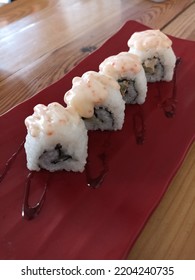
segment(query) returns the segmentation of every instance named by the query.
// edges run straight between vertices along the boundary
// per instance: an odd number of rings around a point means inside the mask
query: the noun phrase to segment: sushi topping
[[[111,89],[115,90],[119,90],[119,85],[114,79],[110,77],[94,71],[89,71],[84,73],[82,77],[75,77],[72,82],[72,87],[65,95],[64,100],[68,106],[74,107],[80,116],[84,118],[91,118],[94,113],[94,107],[102,104],[106,99],[108,95],[109,90]]]
[[[139,143],[139,145],[144,143],[145,137],[145,127],[143,115],[141,112],[138,112],[133,115],[133,125],[136,141],[138,145]]]
[[[135,80],[121,79],[117,81],[119,82],[120,87],[120,91],[122,95],[122,96],[126,103],[131,104],[135,104],[137,101],[138,95],[138,91],[136,89],[135,84]]]
[[[128,42],[128,45],[130,48],[133,47],[136,49],[141,50],[149,50],[154,48],[155,49],[169,48],[172,46],[172,42],[164,33],[159,30],[148,30],[140,32],[135,32],[131,37]]]
[[[53,102],[46,106],[42,104],[39,104],[34,107],[34,111],[33,115],[30,116],[25,119],[25,124],[30,134],[34,137],[38,137],[41,133],[47,135],[47,136],[51,136],[55,133],[56,127],[65,125],[67,123],[73,121],[78,124],[79,120],[80,120],[78,115],[73,108],[65,108],[57,102]]]
[[[118,54],[111,56],[107,58],[101,63],[99,67],[100,71],[104,74],[112,77],[117,80],[117,79],[126,77],[130,78],[135,75],[139,73],[142,69],[142,67],[140,59],[137,55],[127,52],[122,52]]]
[[[57,164],[63,162],[67,160],[72,159],[72,156],[69,155],[63,150],[61,145],[59,144],[57,144],[53,150],[48,151],[44,151],[42,155],[39,158],[39,163],[40,167],[47,169],[48,166],[52,164]]]

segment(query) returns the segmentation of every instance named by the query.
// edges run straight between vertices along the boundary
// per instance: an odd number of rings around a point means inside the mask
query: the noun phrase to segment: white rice
[[[79,118],[79,122],[67,122],[64,126],[63,122],[62,124],[55,125],[52,127],[53,131],[53,135],[49,135],[42,129],[39,134],[35,137],[28,131],[24,147],[26,152],[27,162],[27,166],[29,170],[39,171],[42,168],[51,171],[51,172],[59,170],[73,171],[75,172],[80,171],[81,173],[84,169],[86,163],[88,142],[88,138],[87,131],[84,124],[83,120]],[[57,153],[55,149],[56,145],[58,145],[60,144],[64,153],[72,157],[68,159],[63,161],[63,160],[55,164],[51,163],[51,159],[55,159],[55,153]],[[47,152],[44,160],[41,160],[42,156],[45,155],[45,151]]]
[[[146,51],[144,51],[136,49],[132,46],[129,51],[129,52],[137,55],[140,57],[142,64],[147,60],[150,59],[159,58],[160,61],[164,68],[164,73],[162,77],[162,72],[160,75],[154,76],[154,79],[148,78],[147,77],[148,82],[154,82],[162,80],[163,81],[171,81],[173,77],[176,60],[176,57],[171,47],[169,48],[154,49],[150,49]]]

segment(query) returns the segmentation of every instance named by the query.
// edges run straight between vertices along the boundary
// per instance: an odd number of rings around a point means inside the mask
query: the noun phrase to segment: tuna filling
[[[90,118],[83,118],[85,122],[86,128],[90,130],[90,129],[95,130],[99,130],[97,129],[104,130],[112,130],[114,127],[114,118],[112,112],[109,111],[107,107],[100,106],[96,106],[94,109],[94,115]]]
[[[164,67],[159,58],[155,57],[151,58],[149,58],[143,62],[143,67],[145,71],[146,77],[148,82],[153,82],[160,81],[164,76]]]
[[[125,102],[125,103],[129,104],[133,104],[137,103],[138,92],[135,85],[135,80],[121,79],[119,79],[118,82],[120,86],[120,91],[123,98]]]

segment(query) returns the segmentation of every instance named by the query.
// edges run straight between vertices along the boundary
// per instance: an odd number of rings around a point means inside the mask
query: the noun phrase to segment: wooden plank
[[[88,54],[81,51],[82,48],[87,46],[98,47],[108,38],[117,31],[119,27],[129,19],[134,19],[155,28],[160,28],[179,13],[184,8],[193,2],[190,0],[186,0],[176,4],[175,1],[167,1],[166,3],[158,4],[148,1],[139,0],[131,1],[125,1],[122,5],[121,1],[114,0],[110,6],[110,1],[90,1],[82,2],[75,0],[68,0],[64,6],[64,1],[60,0],[56,1],[47,0],[41,1],[36,0],[30,1],[19,0],[9,5],[4,6],[0,11],[0,44],[0,59],[1,63],[0,74],[0,113],[6,112],[10,108],[29,97],[35,94],[42,89],[61,78],[63,75]],[[11,84],[15,85],[10,89]]]
[[[164,29],[163,27],[163,32],[167,33],[180,38],[192,40],[195,40],[195,0],[194,3],[187,9],[172,21],[171,24],[167,25]]]

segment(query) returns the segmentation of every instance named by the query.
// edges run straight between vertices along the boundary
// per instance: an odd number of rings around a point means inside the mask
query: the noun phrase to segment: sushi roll
[[[100,72],[104,74],[112,77],[118,82],[120,86],[120,90],[125,103],[130,104],[134,104],[136,103],[141,104],[145,102],[146,95],[147,91],[147,82],[146,78],[145,73],[140,60],[138,56],[127,52],[121,52],[121,53],[109,57],[104,60],[99,66]]]
[[[52,172],[57,170],[76,171],[83,171],[86,163],[88,142],[87,130],[83,121],[75,111],[71,108],[65,108],[61,105],[55,102],[47,106],[39,104],[34,107],[34,113],[25,119],[25,124],[27,128],[27,133],[26,140],[24,145],[27,159],[27,166],[29,170],[39,171],[41,169],[45,169]]]
[[[122,128],[124,120],[125,103],[120,93],[120,88],[117,82],[112,78],[104,75],[98,72],[92,71],[88,71],[81,76],[83,77],[75,77],[72,82],[72,88],[65,94],[64,99],[67,105],[73,107],[83,119],[88,130],[117,130]]]
[[[140,58],[145,71],[147,80],[148,82],[165,81],[171,81],[173,77],[174,69],[176,61],[176,57],[173,51],[172,46],[172,41],[163,33],[159,30],[147,30],[140,32],[135,32],[128,41],[129,51],[131,53],[138,55]]]

